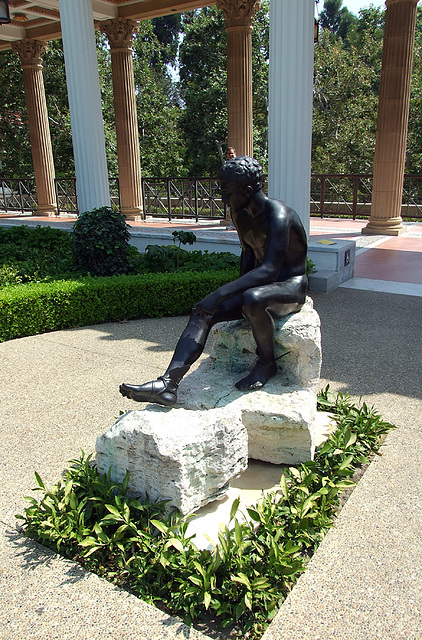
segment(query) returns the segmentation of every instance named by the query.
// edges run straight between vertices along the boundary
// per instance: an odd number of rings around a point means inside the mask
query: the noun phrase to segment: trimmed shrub
[[[98,276],[108,276],[122,274],[129,272],[128,251],[130,235],[128,226],[123,215],[107,207],[102,207],[80,214],[73,227],[73,257],[75,269],[87,274]]]
[[[196,273],[151,274],[102,278],[89,277],[76,280],[59,281],[48,283],[31,283],[14,287],[8,287],[0,291],[0,341],[66,328],[141,317],[161,317],[167,315],[181,315],[189,313],[193,305],[212,291],[236,278],[239,274],[237,269]]]

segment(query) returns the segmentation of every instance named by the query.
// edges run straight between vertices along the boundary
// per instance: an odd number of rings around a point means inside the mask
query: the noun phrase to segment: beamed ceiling
[[[26,38],[45,40],[55,39],[61,36],[59,5],[59,0],[9,0],[10,15],[12,20],[11,24],[0,24],[0,51],[10,48],[12,42]],[[94,19],[96,27],[102,21],[119,17],[131,18],[135,20],[143,20],[170,14],[174,12],[178,13],[216,4],[215,1],[197,0],[92,0]]]

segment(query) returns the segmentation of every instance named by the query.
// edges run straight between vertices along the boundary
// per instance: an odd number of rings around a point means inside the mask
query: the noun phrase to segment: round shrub
[[[73,227],[73,256],[74,268],[79,271],[96,276],[108,276],[128,273],[129,268],[128,253],[130,234],[124,216],[108,207],[102,207],[81,214]]]

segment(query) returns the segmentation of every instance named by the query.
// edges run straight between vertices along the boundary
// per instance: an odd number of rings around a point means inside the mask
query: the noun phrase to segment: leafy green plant
[[[181,230],[179,230],[172,233],[174,244],[178,241],[176,263],[176,268],[178,268],[179,264],[180,248],[182,244],[185,245],[187,244],[192,245],[196,242],[196,236],[193,232],[189,232]]]
[[[72,235],[74,268],[86,274],[97,276],[108,276],[129,273],[128,250],[130,235],[124,216],[108,207],[102,207],[80,214],[74,225]]]
[[[22,283],[22,277],[19,272],[19,269],[13,265],[9,263],[10,264],[3,264],[0,268],[0,288],[8,286],[14,286],[18,285]]]
[[[309,275],[316,272],[316,266],[314,262],[310,259],[307,256],[306,259],[306,276],[309,277]]]
[[[29,282],[39,281],[48,282],[56,278],[75,277],[72,265],[72,243],[71,234],[65,231],[48,227],[37,226],[33,227],[23,225],[18,227],[0,228],[0,265],[2,265],[0,276],[0,287],[16,285]]]
[[[189,519],[168,511],[165,502],[141,502],[127,493],[129,474],[121,484],[112,481],[110,475],[99,475],[90,456],[73,460],[60,481],[49,490],[40,477],[36,472],[36,491],[43,493],[41,499],[27,498],[29,505],[18,518],[22,520],[25,533],[53,549],[77,560],[87,568],[174,615],[179,615],[189,624],[210,614],[215,616],[221,627],[230,627],[246,638],[259,638],[299,576],[327,530],[333,525],[341,492],[353,485],[352,473],[378,449],[381,439],[393,426],[365,404],[356,407],[347,395],[332,396],[328,386],[319,396],[319,408],[336,416],[338,428],[317,451],[314,460],[286,470],[280,480],[280,489],[265,496],[243,514],[238,514],[239,500],[233,502],[229,523],[219,531],[217,544],[211,549],[199,550],[189,534]]]

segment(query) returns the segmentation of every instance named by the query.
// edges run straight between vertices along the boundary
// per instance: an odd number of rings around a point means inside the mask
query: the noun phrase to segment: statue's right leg
[[[200,356],[204,349],[211,327],[218,322],[226,320],[237,319],[242,317],[239,300],[233,300],[223,305],[214,316],[199,316],[192,312],[189,321],[178,342],[172,359],[165,373],[156,380],[139,385],[123,383],[119,389],[122,395],[138,402],[150,402],[166,406],[174,406],[177,400],[177,390],[180,382],[191,366]]]
[[[191,366],[202,354],[212,323],[212,317],[200,317],[192,312],[190,319],[178,342],[172,359],[165,373],[156,380],[139,385],[135,385],[124,383],[120,386],[120,393],[124,396],[138,402],[151,402],[166,406],[173,406],[177,400],[177,390],[180,382]]]

